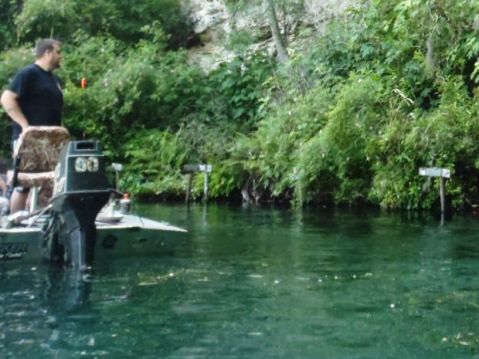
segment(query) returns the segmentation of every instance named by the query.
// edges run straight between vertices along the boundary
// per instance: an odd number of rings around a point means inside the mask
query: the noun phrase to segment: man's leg
[[[12,193],[10,199],[10,213],[12,214],[18,211],[25,210],[26,206],[27,199],[29,191],[28,189],[22,187],[12,188]],[[15,152],[16,147],[19,141],[15,140],[14,140],[12,144],[12,150],[14,154]]]
[[[13,191],[10,202],[10,213],[12,214],[18,211],[25,210],[26,206],[26,203],[28,195],[28,191],[25,192],[23,189],[19,191],[19,189],[17,188],[13,190]]]

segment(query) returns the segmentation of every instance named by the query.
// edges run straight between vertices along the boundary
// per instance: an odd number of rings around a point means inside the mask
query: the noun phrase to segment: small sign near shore
[[[212,171],[212,165],[206,164],[188,164],[183,167],[183,172],[186,173],[191,173],[200,172],[211,173]]]
[[[440,177],[440,195],[441,213],[445,214],[445,180],[451,178],[450,170],[446,168],[430,167],[420,167],[419,170],[419,175],[429,177]]]
[[[185,200],[187,204],[189,204],[191,191],[192,181],[192,175],[197,172],[204,172],[204,195],[203,200],[206,202],[208,198],[208,174],[212,172],[213,167],[209,164],[188,164],[183,166],[183,171],[187,176],[187,187],[186,196]]]
[[[419,170],[419,175],[423,176],[432,177],[437,177],[450,178],[450,170],[446,168],[430,167],[421,167]]]

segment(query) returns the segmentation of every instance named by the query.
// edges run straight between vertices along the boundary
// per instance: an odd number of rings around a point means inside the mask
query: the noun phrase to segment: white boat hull
[[[111,256],[122,256],[158,254],[171,253],[176,244],[185,234],[186,230],[169,224],[165,222],[159,222],[150,219],[129,214],[125,214],[114,222],[100,221],[96,222],[97,234],[95,248],[95,261]],[[20,260],[30,262],[42,260],[42,237],[41,226],[21,226],[6,229],[0,227],[0,260]]]

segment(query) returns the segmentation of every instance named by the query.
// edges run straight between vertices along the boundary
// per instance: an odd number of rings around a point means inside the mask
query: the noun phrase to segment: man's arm
[[[17,94],[9,90],[5,90],[1,96],[0,101],[3,107],[10,118],[15,122],[19,124],[24,131],[29,125],[29,124],[18,103],[18,98]]]

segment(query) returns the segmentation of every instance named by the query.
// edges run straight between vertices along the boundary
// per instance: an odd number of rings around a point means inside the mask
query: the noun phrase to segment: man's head
[[[61,49],[62,45],[60,41],[53,39],[42,39],[37,42],[35,51],[36,53],[37,62],[40,61],[46,66],[48,70],[53,70],[60,67],[61,59],[62,61]]]

